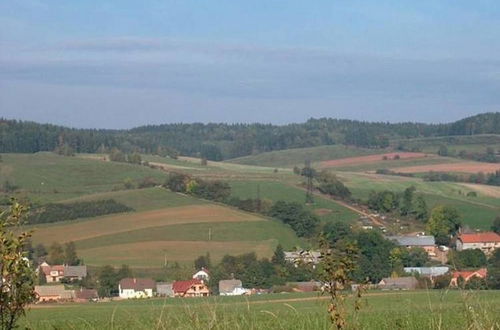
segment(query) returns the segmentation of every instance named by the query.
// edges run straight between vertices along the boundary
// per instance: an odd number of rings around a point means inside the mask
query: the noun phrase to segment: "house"
[[[98,295],[97,290],[93,289],[89,289],[81,288],[79,290],[75,290],[74,293],[74,301],[76,302],[80,302],[97,301],[98,299]]]
[[[125,278],[119,281],[119,297],[124,299],[139,298],[145,298],[153,296],[153,292],[156,287],[156,284],[154,280],[147,278]]]
[[[219,281],[219,294],[222,296],[232,296],[243,295],[248,294],[248,290],[247,290],[243,288],[241,280],[232,279],[230,280],[223,280]]]
[[[156,291],[159,296],[164,297],[174,297],[173,286],[173,284],[171,283],[159,282],[156,285]]]
[[[500,235],[494,232],[484,232],[480,233],[466,233],[460,234],[457,238],[456,245],[456,249],[459,251],[470,249],[479,249],[483,251],[487,255],[492,254],[495,249],[500,248]]]
[[[64,285],[44,285],[40,286],[35,286],[35,294],[39,302],[52,302],[72,300],[74,297],[74,291],[65,289]]]
[[[324,286],[321,282],[315,281],[303,281],[299,282],[288,282],[285,284],[287,287],[291,287],[295,292],[312,292],[322,290],[320,289]]]
[[[441,276],[449,272],[450,268],[447,266],[437,266],[433,267],[404,267],[404,272],[412,274],[416,273],[424,277],[435,278],[433,277]]]
[[[469,271],[456,271],[452,273],[452,278],[450,282],[450,286],[455,287],[459,286],[459,279],[462,278],[464,282],[465,283],[466,283],[470,280],[475,277],[482,279],[485,279],[487,276],[487,269],[485,268],[481,268],[481,269]]]
[[[298,251],[285,251],[284,253],[285,261],[292,263],[296,265],[301,264],[311,264],[314,266],[318,264],[320,260],[321,254],[319,251],[300,250]]]
[[[393,241],[398,245],[403,246],[409,248],[423,248],[427,252],[429,256],[434,257],[436,256],[436,247],[435,240],[434,236],[427,236],[421,235],[423,236],[390,236],[386,238]]]
[[[418,284],[418,282],[416,278],[412,276],[408,277],[388,278],[384,278],[379,282],[378,287],[383,290],[413,290],[417,288]]]
[[[70,281],[75,280],[80,280],[87,276],[87,266],[83,265],[79,266],[55,265],[51,266],[47,262],[43,262],[40,266],[39,271],[44,274],[47,283],[54,283],[59,282],[63,279]]]
[[[210,294],[209,288],[204,284],[204,281],[196,279],[184,281],[177,281],[173,282],[173,291],[175,297],[196,297],[209,296]]]
[[[192,277],[194,279],[202,280],[203,281],[208,282],[210,277],[208,270],[206,268],[202,268],[202,269],[195,273]]]

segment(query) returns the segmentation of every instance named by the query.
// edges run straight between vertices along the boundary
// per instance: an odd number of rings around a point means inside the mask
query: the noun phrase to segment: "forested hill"
[[[136,150],[147,153],[156,153],[177,151],[181,154],[201,156],[211,160],[221,160],[268,151],[333,144],[345,144],[373,148],[386,147],[391,139],[455,135],[492,134],[500,134],[500,112],[480,114],[447,124],[398,123],[368,122],[327,118],[311,119],[304,123],[284,125],[280,126],[267,124],[169,124],[150,126],[144,126],[128,130],[108,130],[74,129],[53,125],[11,120],[0,120],[0,152],[26,152],[50,151],[62,146],[66,146],[77,152],[102,152],[111,148],[117,148],[125,152]]]

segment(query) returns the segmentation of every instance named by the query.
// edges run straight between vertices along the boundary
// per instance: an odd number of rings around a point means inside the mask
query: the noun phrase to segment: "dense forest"
[[[29,153],[41,151],[67,150],[77,152],[108,152],[111,148],[116,148],[126,153],[136,152],[170,155],[179,153],[183,155],[204,157],[210,160],[223,160],[268,151],[324,145],[341,144],[372,148],[387,147],[391,139],[398,139],[422,137],[486,134],[500,134],[500,112],[477,115],[447,124],[399,123],[370,122],[325,118],[311,119],[304,123],[283,125],[259,124],[217,124],[213,123],[171,124],[144,126],[127,130],[111,130],[75,129],[47,124],[0,119],[0,152],[16,152]]]

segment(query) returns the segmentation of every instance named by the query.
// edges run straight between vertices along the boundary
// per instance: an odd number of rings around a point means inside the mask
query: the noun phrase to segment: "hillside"
[[[336,144],[353,145],[360,147],[377,148],[389,146],[389,140],[456,135],[500,134],[500,113],[484,113],[447,124],[397,123],[370,122],[325,118],[311,119],[304,123],[283,125],[257,124],[169,124],[145,126],[127,130],[107,130],[73,129],[59,126],[9,120],[0,120],[0,152],[28,152],[51,151],[58,147],[68,147],[79,153],[93,153],[117,147],[127,153],[136,149],[149,154],[174,154],[178,152],[186,156],[201,156],[213,161],[240,157],[262,152]]]

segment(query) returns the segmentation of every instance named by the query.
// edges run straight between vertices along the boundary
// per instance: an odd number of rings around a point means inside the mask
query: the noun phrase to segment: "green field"
[[[341,145],[318,146],[316,147],[291,149],[269,152],[228,160],[227,162],[239,164],[274,167],[284,167],[303,166],[306,159],[315,162],[351,157],[362,156],[383,153],[388,151],[384,149],[371,149],[352,147]]]
[[[22,321],[22,325],[34,329],[208,329],[330,329],[327,311],[327,300],[313,293],[309,294],[291,293],[244,297],[218,297],[182,299],[176,298],[122,301],[118,302],[35,306]],[[459,291],[437,291],[380,292],[369,292],[362,299],[361,311],[355,315],[349,308],[348,321],[352,329],[497,329],[500,325],[500,315],[497,308],[500,303],[500,291],[463,292]],[[351,306],[352,300],[348,299],[346,303]]]
[[[463,222],[473,228],[477,228],[485,230],[489,229],[493,220],[500,212],[500,199],[485,194],[478,190],[478,197],[466,197],[467,192],[476,190],[462,185],[458,183],[442,182],[427,182],[417,178],[382,175],[341,172],[337,172],[338,176],[343,180],[356,198],[367,199],[370,192],[374,191],[389,190],[401,192],[408,187],[414,185],[417,189],[417,193],[423,193],[430,208],[436,205],[441,204],[450,205],[456,207],[462,216]]]
[[[163,182],[167,176],[163,173],[146,167],[122,163],[112,163],[99,160],[76,157],[65,157],[46,152],[33,154],[2,154],[2,162],[0,162],[0,182],[8,180],[21,188],[15,194],[20,197],[27,196],[34,202],[42,202],[55,201],[73,198],[88,194],[110,191],[116,188],[123,189],[123,183],[125,179],[138,180],[149,176]]]
[[[274,201],[283,200],[304,203],[305,199],[305,191],[291,184],[287,184],[280,182],[258,181],[231,181],[232,195],[243,199],[248,198],[257,198],[257,191],[260,191],[260,198],[267,199]],[[348,209],[325,197],[317,196],[312,205],[306,206],[313,211],[318,210],[322,220],[327,221],[342,221],[351,222],[359,218],[358,214]]]
[[[403,167],[411,166],[430,165],[442,164],[455,163],[462,162],[460,160],[448,157],[430,156],[424,158],[408,159],[390,160],[384,161],[382,160],[374,162],[361,164],[358,165],[342,166],[335,167],[335,170],[342,171],[358,171],[360,172],[375,171],[379,169],[390,169],[397,172],[398,168]]]
[[[396,140],[391,141],[391,145],[396,146],[401,145],[405,147],[405,149],[410,150],[413,148],[418,148],[421,152],[437,153],[440,146],[445,145],[448,147],[449,152],[456,153],[462,150],[476,152],[481,151],[485,151],[487,147],[492,147],[497,150],[500,146],[500,135],[492,134],[482,134],[478,135],[458,136],[433,137]]]

